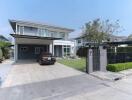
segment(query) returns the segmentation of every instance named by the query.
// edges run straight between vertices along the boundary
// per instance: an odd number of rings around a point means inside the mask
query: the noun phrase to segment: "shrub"
[[[9,58],[9,46],[11,46],[11,43],[9,42],[2,42],[1,40],[0,45],[1,49],[2,49],[3,56],[6,60],[7,59]]]
[[[84,48],[82,47],[77,50],[77,55],[80,57],[86,57],[87,55],[87,48]]]
[[[131,69],[132,67],[132,62],[128,62],[126,63],[121,63],[111,64],[107,65],[107,69],[108,71],[117,72],[128,69]]]

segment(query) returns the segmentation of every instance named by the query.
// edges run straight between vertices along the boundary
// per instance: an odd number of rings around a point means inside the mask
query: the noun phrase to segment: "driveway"
[[[6,60],[1,63],[0,64],[0,83],[3,83],[7,76],[12,66],[13,62],[13,60]]]
[[[0,90],[0,98],[3,100],[51,100],[53,99],[60,100],[58,99],[62,100],[65,98],[80,94],[81,93],[83,93],[93,91],[105,87],[102,83],[102,81],[91,76],[87,74],[76,70],[61,64],[57,63],[54,65],[50,65],[40,66],[38,63],[29,61],[21,61],[13,65],[5,81],[2,85],[2,87]]]
[[[11,69],[5,81],[2,85],[2,87],[11,87],[13,86],[26,84],[31,83],[43,81],[56,79],[68,77],[79,75],[83,75],[84,73],[73,69],[65,66],[61,64],[57,63],[54,65],[45,65],[41,66],[37,63],[34,61],[20,61],[17,63],[13,64]]]
[[[128,76],[121,80],[115,82],[105,81],[101,80],[89,75],[84,73],[68,67],[57,63],[55,65],[47,66],[49,65],[44,66],[41,66],[36,63],[32,62],[19,62],[12,66],[10,71],[3,85],[3,88],[0,89],[0,99],[3,100],[132,100],[132,76]]]

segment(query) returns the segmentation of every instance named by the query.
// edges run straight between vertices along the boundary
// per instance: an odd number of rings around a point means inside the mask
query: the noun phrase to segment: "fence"
[[[132,46],[127,46],[129,47],[111,47],[107,49],[107,52],[108,64],[117,63],[130,62],[132,62]]]

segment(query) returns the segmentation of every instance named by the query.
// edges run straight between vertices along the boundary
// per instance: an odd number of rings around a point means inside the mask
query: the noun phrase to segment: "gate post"
[[[87,56],[86,67],[86,71],[88,74],[93,72],[93,50],[92,49],[88,49],[87,52]]]
[[[100,56],[100,71],[106,71],[107,61],[107,50],[108,49],[104,48],[104,46],[99,46]]]

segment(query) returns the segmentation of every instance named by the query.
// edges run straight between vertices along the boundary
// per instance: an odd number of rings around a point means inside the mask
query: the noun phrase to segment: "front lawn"
[[[56,61],[58,62],[65,65],[76,69],[81,71],[85,71],[86,67],[86,59],[85,58],[82,58],[78,59],[60,59]]]

